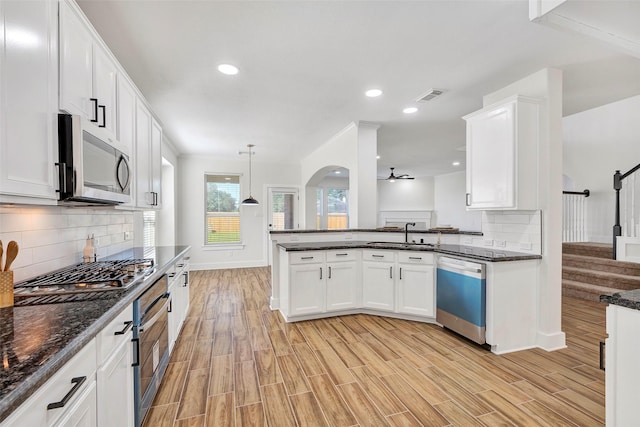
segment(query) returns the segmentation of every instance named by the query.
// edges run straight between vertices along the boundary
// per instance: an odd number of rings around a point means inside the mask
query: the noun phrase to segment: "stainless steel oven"
[[[59,114],[58,120],[59,148],[59,160],[57,164],[59,171],[59,200],[66,203],[75,202],[94,204],[117,204],[131,201],[131,181],[132,175],[129,163],[129,155],[127,147],[117,141],[106,131],[80,116],[65,114]]]
[[[168,315],[170,300],[167,275],[165,274],[143,293],[134,303],[134,321],[133,336],[135,356],[134,370],[135,422],[135,426],[141,426],[145,416],[154,398],[167,367],[169,358]]]

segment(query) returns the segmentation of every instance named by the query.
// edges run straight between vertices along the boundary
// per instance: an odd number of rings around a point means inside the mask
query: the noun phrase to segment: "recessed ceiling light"
[[[224,179],[228,181],[231,180],[231,177],[225,177]]]
[[[455,161],[451,164],[454,166],[459,166],[460,164],[460,162],[459,161]]]
[[[376,159],[380,159],[381,157],[382,156],[378,155],[377,154]]]
[[[416,112],[419,110],[415,107],[408,107],[403,109],[403,113],[407,114],[411,114]]]
[[[365,95],[368,97],[377,97],[381,95],[382,95],[382,90],[378,89],[370,89],[365,92]]]
[[[337,174],[341,174],[341,171],[339,170],[335,170],[334,173]]]
[[[230,64],[222,64],[218,66],[218,70],[222,73],[228,75],[235,75],[239,72],[238,68]]]

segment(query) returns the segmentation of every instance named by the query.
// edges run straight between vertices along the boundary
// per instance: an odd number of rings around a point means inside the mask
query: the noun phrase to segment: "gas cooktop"
[[[14,287],[14,302],[15,306],[77,301],[84,301],[97,299],[110,298],[116,296],[112,291],[123,291],[140,279],[153,272],[154,263],[153,259],[134,259],[131,260],[102,261],[83,263],[65,268],[18,283]]]

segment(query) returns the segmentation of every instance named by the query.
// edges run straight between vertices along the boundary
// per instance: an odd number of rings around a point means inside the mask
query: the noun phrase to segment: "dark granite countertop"
[[[542,259],[541,255],[491,249],[470,246],[447,244],[436,245],[422,244],[410,244],[390,242],[343,241],[337,242],[310,242],[280,243],[277,245],[288,251],[336,250],[345,249],[371,249],[394,250],[425,251],[431,251],[436,253],[445,254],[478,260],[492,262],[515,261],[537,259]]]
[[[293,230],[274,230],[270,231],[270,234],[293,234],[316,233],[354,232],[369,232],[392,233],[400,233],[404,234],[404,229],[373,228],[375,229],[329,229],[319,230],[315,229]],[[479,231],[447,230],[436,230],[416,229],[410,228],[408,233],[437,234],[439,233],[444,234],[458,234],[483,236],[483,233]]]
[[[635,289],[637,290],[632,290],[615,293],[611,295],[600,295],[600,301],[602,302],[625,307],[631,309],[640,310],[640,289]]]
[[[177,260],[188,252],[189,246],[135,248],[104,258],[110,260],[142,258],[153,258],[155,262],[155,270],[141,282],[111,298],[102,300],[4,308],[0,309],[0,345],[4,362],[0,375],[0,421],[2,421],[56,372],[139,296]]]

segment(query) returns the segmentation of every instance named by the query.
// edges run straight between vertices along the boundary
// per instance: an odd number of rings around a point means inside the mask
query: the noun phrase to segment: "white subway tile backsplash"
[[[484,240],[505,241],[505,250],[541,254],[542,243],[541,216],[541,211],[485,211],[482,215],[482,225],[483,239],[474,239],[473,246],[484,246]]]
[[[99,243],[97,250],[99,257],[106,256],[131,248],[134,244],[132,239],[124,240],[124,231],[133,231],[133,213],[106,208],[28,207],[0,206],[0,240],[6,243],[11,240],[18,241],[20,252],[13,266],[15,280],[19,281],[80,262],[82,258],[82,251],[85,245],[87,236],[93,234]]]
[[[523,215],[511,214],[509,215],[502,215],[502,217],[498,219],[501,223],[506,224],[529,224],[530,220],[530,216],[528,215]]]

